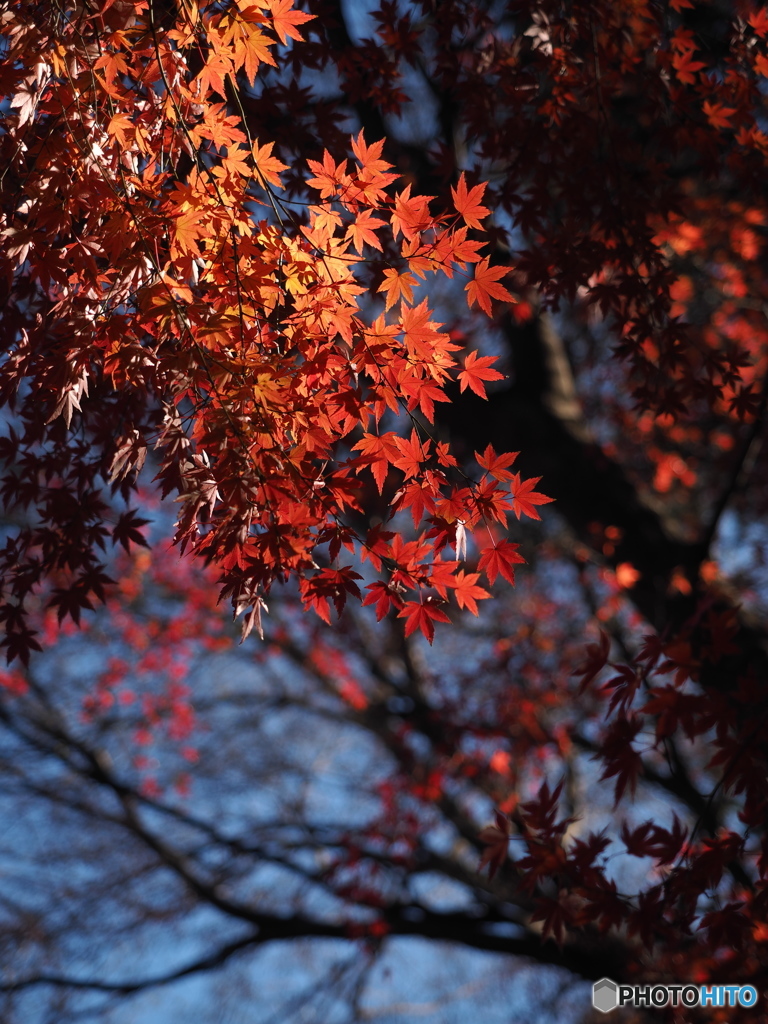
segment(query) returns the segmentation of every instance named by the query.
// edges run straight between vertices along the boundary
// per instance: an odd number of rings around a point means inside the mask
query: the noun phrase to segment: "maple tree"
[[[46,758],[69,751],[83,787],[102,786],[121,801],[119,825],[199,900],[257,929],[215,953],[302,934],[379,941],[415,933],[530,957],[590,978],[760,982],[766,968],[766,729],[763,539],[766,332],[764,99],[768,70],[768,13],[756,3],[467,0],[378,5],[367,14],[371,37],[360,37],[335,0],[149,3],[102,0],[61,6],[9,3],[3,13],[2,237],[5,345],[0,391],[6,412],[2,615],[8,659],[2,720],[20,742],[42,742]],[[285,846],[226,839],[166,799],[173,780],[157,778],[133,759],[112,771],[98,753],[100,728],[147,743],[164,730],[193,763],[195,710],[178,679],[142,698],[140,716],[125,680],[153,669],[119,658],[77,702],[91,733],[45,719],[59,698],[34,673],[69,628],[102,617],[129,648],[150,626],[161,668],[184,637],[224,649],[213,604],[220,595],[269,643],[261,662],[288,658],[316,694],[333,697],[333,716],[372,737],[393,760],[372,819],[312,836],[328,853],[322,870],[303,869]],[[146,815],[168,814],[218,847],[220,857],[272,857],[345,902],[342,920],[294,908],[290,927],[245,898],[227,901],[182,834],[163,846]],[[175,546],[214,568],[189,586],[187,610],[164,639],[161,614],[132,620],[145,573],[173,592],[172,574],[145,561],[151,477],[178,509]],[[441,915],[407,888],[425,866],[463,884],[476,903],[468,912]],[[445,824],[475,856],[435,854],[429,835]],[[591,827],[590,801],[607,788],[615,806],[608,824]],[[51,983],[44,969],[19,977],[11,989]],[[457,637],[473,637],[477,652],[446,658]],[[634,858],[646,866],[639,883],[626,865]],[[196,772],[173,767],[181,790]],[[515,939],[491,926],[520,927]]]

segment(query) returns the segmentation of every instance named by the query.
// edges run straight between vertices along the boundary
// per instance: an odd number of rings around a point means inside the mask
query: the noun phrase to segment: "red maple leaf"
[[[355,581],[364,578],[349,566],[345,566],[338,569],[323,568],[315,576],[300,582],[302,598],[306,606],[312,608],[325,622],[330,624],[330,600],[334,603],[336,610],[340,614],[346,602],[348,593],[362,601],[362,596]]]
[[[524,514],[536,520],[541,518],[534,506],[549,503],[555,500],[533,489],[542,477],[537,477],[522,481],[519,474],[515,474],[511,485],[512,499],[512,508],[518,520]]]
[[[515,580],[513,565],[518,564],[525,564],[525,560],[518,552],[520,545],[504,540],[496,544],[492,544],[482,549],[478,564],[478,568],[486,573],[489,583],[493,585],[499,573],[514,586]]]
[[[507,467],[513,464],[520,452],[504,453],[497,455],[492,445],[488,444],[482,455],[475,453],[476,460],[481,467],[498,480],[512,480],[513,474],[508,471]]]
[[[406,618],[405,635],[409,636],[417,630],[421,631],[431,645],[434,638],[434,621],[450,623],[450,619],[444,611],[435,603],[427,597],[423,603],[410,601],[406,603],[397,616]]]
[[[388,612],[391,607],[401,608],[403,603],[397,592],[392,589],[389,585],[381,581],[376,581],[365,588],[371,592],[366,596],[362,602],[364,606],[376,605],[376,615],[377,621],[380,621]]]
[[[390,464],[395,464],[394,460],[399,457],[399,449],[396,445],[396,435],[392,432],[388,432],[379,436],[372,434],[365,433],[362,439],[353,446],[353,450],[360,450],[363,454],[359,460],[360,464],[369,466],[381,494]]]
[[[762,7],[748,16],[747,21],[757,35],[761,37],[768,35],[768,8]]]
[[[408,479],[419,474],[422,462],[428,457],[429,441],[421,442],[414,428],[409,439],[395,436],[394,443],[401,454],[392,458],[393,465],[402,470]]]

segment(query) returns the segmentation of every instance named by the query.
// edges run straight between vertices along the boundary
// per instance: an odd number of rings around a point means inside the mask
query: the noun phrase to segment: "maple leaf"
[[[753,384],[750,384],[746,386],[740,385],[737,392],[729,401],[729,407],[730,411],[735,411],[739,419],[742,420],[758,416],[760,407],[760,396],[755,392]]]
[[[314,177],[308,178],[306,183],[319,190],[322,199],[336,196],[338,189],[345,186],[349,179],[346,170],[346,160],[337,165],[329,152],[325,149],[322,164],[317,161],[308,159],[307,164],[314,173]]]
[[[693,85],[696,84],[696,73],[704,69],[706,65],[702,62],[693,60],[693,55],[691,52],[675,53],[672,59],[672,64],[676,72],[676,76],[680,82]]]
[[[356,138],[352,138],[352,150],[363,170],[370,175],[377,175],[389,170],[392,165],[381,158],[385,139],[379,140],[369,145],[365,141],[362,129]]]
[[[271,154],[275,143],[269,142],[260,147],[257,138],[252,144],[252,153],[256,168],[256,174],[261,184],[267,183],[281,189],[282,184],[279,173],[288,170],[287,166]]]
[[[450,402],[440,386],[421,378],[405,378],[399,383],[403,394],[408,396],[408,410],[410,411],[417,406],[430,423],[434,423],[434,402]]]
[[[428,579],[429,585],[435,589],[443,600],[447,600],[448,588],[455,586],[455,578],[453,574],[460,563],[457,561],[436,559],[432,565]]]
[[[481,398],[487,399],[485,388],[483,381],[503,380],[505,376],[498,371],[489,367],[499,358],[492,356],[481,356],[475,351],[469,353],[465,359],[463,368],[458,375],[461,393],[468,387]]]
[[[32,651],[42,652],[43,648],[36,638],[37,630],[20,629],[12,632],[8,632],[0,643],[6,650],[7,663],[11,664],[17,657],[25,667],[29,665],[30,657]]]
[[[381,621],[393,606],[399,609],[403,607],[403,602],[399,594],[390,586],[381,581],[376,581],[365,588],[371,592],[363,600],[363,606],[376,605],[376,615],[377,621]]]
[[[522,513],[536,521],[541,518],[534,506],[551,502],[555,500],[533,489],[542,477],[531,478],[525,481],[521,480],[520,474],[515,474],[511,483],[512,509],[519,521]]]
[[[270,11],[274,29],[283,44],[287,44],[289,37],[300,42],[304,39],[297,27],[315,18],[316,15],[295,10],[293,0],[265,0],[264,4]]]
[[[314,610],[322,620],[330,625],[330,600],[334,605],[338,614],[344,609],[348,593],[362,600],[362,596],[355,581],[363,578],[348,565],[337,569],[326,568],[320,570],[314,577],[301,579],[300,587],[303,599],[306,605]]]
[[[601,693],[612,692],[609,704],[609,711],[619,710],[620,714],[626,715],[633,702],[635,696],[641,683],[641,678],[633,667],[625,664],[613,666],[620,674],[608,680],[601,689]],[[595,675],[591,675],[582,685],[579,690],[580,693],[591,682]],[[580,669],[573,673],[575,675],[579,673]],[[600,664],[598,671],[604,666]],[[588,666],[587,660],[584,666]]]
[[[727,129],[732,127],[731,122],[732,117],[736,112],[736,108],[726,107],[719,103],[711,103],[706,100],[703,104],[703,111],[709,122],[715,128]]]
[[[122,148],[131,148],[132,144],[131,138],[135,133],[135,126],[127,115],[121,113],[117,113],[111,117],[107,127],[108,134],[115,137]]]
[[[382,251],[382,245],[374,230],[385,226],[386,222],[380,218],[375,217],[372,210],[364,209],[357,214],[355,219],[347,228],[345,237],[350,238],[357,252],[362,254],[364,242]],[[389,303],[388,308],[393,303]]]
[[[478,485],[474,494],[474,501],[480,514],[492,520],[502,523],[506,523],[506,512],[513,507],[509,494],[505,490],[501,489],[496,481],[486,476]]]
[[[638,778],[643,768],[642,758],[631,744],[642,728],[642,719],[638,716],[632,715],[625,718],[620,718],[612,722],[600,748],[600,756],[604,766],[601,781],[616,776],[615,791],[615,805],[618,805],[625,790],[629,785],[630,793],[634,795]]]
[[[479,578],[480,573],[466,573],[461,569],[452,579],[454,580],[450,585],[454,590],[456,600],[460,608],[469,610],[473,615],[478,616],[477,601],[489,598],[490,594],[475,583]]]
[[[525,560],[518,552],[520,545],[504,540],[490,545],[482,549],[478,563],[478,569],[485,572],[490,584],[494,584],[497,577],[500,573],[510,584],[515,585],[514,564],[525,564]]]
[[[405,635],[409,636],[419,629],[431,645],[434,639],[435,622],[451,623],[449,617],[439,606],[427,597],[423,602],[416,602],[412,601],[406,602],[398,614],[398,618],[406,618]]]
[[[420,523],[426,512],[431,513],[435,511],[435,502],[433,497],[418,478],[407,483],[397,492],[392,501],[393,510],[410,508],[414,526]]]
[[[586,646],[584,659],[575,669],[571,675],[582,677],[579,686],[578,693],[582,694],[597,676],[607,663],[610,651],[610,640],[606,633],[601,629],[599,643],[591,643]]]
[[[232,74],[234,66],[233,61],[221,53],[213,53],[208,58],[205,64],[197,77],[200,87],[200,97],[201,101],[205,100],[207,94],[210,89],[222,96],[226,96],[225,78]]]
[[[509,843],[511,836],[511,823],[508,817],[500,812],[495,811],[495,825],[486,826],[478,835],[478,840],[486,846],[479,863],[478,870],[482,870],[487,864],[489,868],[489,880],[493,878],[506,861],[509,850]]]
[[[149,548],[149,544],[140,531],[141,527],[147,525],[151,520],[137,516],[137,509],[132,509],[121,515],[112,531],[112,544],[120,543],[128,553],[131,543]]]
[[[451,193],[456,210],[463,218],[466,224],[470,227],[479,229],[483,228],[479,218],[484,218],[490,214],[490,210],[479,204],[488,185],[484,183],[480,184],[467,191],[465,172],[461,173],[456,190],[451,186]]]
[[[477,463],[497,480],[512,480],[513,474],[508,471],[507,467],[513,464],[520,452],[504,453],[497,455],[492,445],[488,444],[482,455],[476,452],[475,455]]]
[[[209,228],[205,212],[192,209],[182,212],[178,217],[174,218],[172,225],[175,246],[179,252],[200,256],[200,251],[199,241],[207,236]]]
[[[427,205],[435,196],[410,196],[410,183],[404,190],[395,197],[395,206],[391,216],[391,223],[395,239],[401,232],[407,240],[415,239],[416,235],[431,226],[432,218]]]
[[[510,273],[513,268],[501,266],[489,266],[489,258],[484,258],[476,265],[474,277],[464,288],[468,295],[467,301],[470,309],[476,302],[483,311],[490,316],[492,312],[491,298],[513,303],[516,301],[509,291],[502,285],[498,283],[499,279]]]
[[[542,936],[544,940],[552,938],[560,948],[564,944],[568,928],[576,927],[581,923],[578,909],[581,905],[581,900],[568,895],[567,892],[561,892],[557,898],[543,897],[538,897],[536,901],[536,908],[531,916],[531,921],[542,921]]]
[[[93,64],[94,70],[99,69],[104,69],[106,82],[108,86],[112,86],[116,78],[129,72],[129,68],[124,55],[118,51],[103,53]]]
[[[419,474],[423,462],[428,458],[429,446],[429,441],[421,442],[414,427],[409,439],[395,436],[394,442],[400,454],[392,458],[392,463],[404,473],[407,480]]]
[[[256,26],[248,26],[242,35],[236,38],[234,49],[234,62],[236,67],[244,67],[249,84],[253,86],[261,62],[277,68],[277,64],[267,47],[275,45],[273,41]]]
[[[747,15],[747,21],[757,35],[762,38],[768,35],[768,8],[763,7]]]
[[[395,465],[395,460],[400,458],[400,450],[396,443],[396,436],[392,431],[380,436],[366,433],[360,441],[353,445],[353,450],[361,450],[365,464],[369,466],[376,482],[379,492],[382,493],[384,484],[388,473],[390,464]]]
[[[430,318],[431,312],[425,299],[417,307],[403,306],[400,312],[403,338],[410,354],[426,363],[435,379],[447,376],[444,370],[453,365],[453,361],[448,353],[459,348],[448,342],[447,336],[439,331],[441,324],[433,322]]]
[[[451,231],[440,232],[432,246],[430,258],[431,262],[440,264],[447,276],[453,278],[453,271],[448,264],[457,263],[463,270],[467,263],[477,263],[482,259],[477,250],[485,247],[486,243],[466,238],[468,228],[461,227]]]
[[[397,269],[391,268],[384,271],[384,280],[377,291],[386,293],[386,310],[390,309],[395,303],[402,299],[410,303],[413,299],[413,286],[417,284],[416,280],[410,272],[406,271],[401,274]]]

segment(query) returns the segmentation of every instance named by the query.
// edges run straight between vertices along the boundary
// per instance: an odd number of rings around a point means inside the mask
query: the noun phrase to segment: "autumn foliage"
[[[333,690],[349,717],[387,743],[399,773],[383,797],[379,836],[394,835],[409,800],[444,810],[452,789],[475,787],[495,805],[495,823],[469,831],[481,866],[523,914],[530,936],[568,945],[621,941],[623,976],[759,981],[765,971],[768,924],[764,595],[757,584],[742,596],[714,548],[728,508],[757,525],[766,495],[750,476],[759,465],[766,404],[768,278],[765,274],[768,12],[748,0],[722,5],[696,0],[382,2],[370,14],[375,37],[354,42],[333,0],[81,0],[62,4],[11,2],[2,11],[1,249],[4,349],[0,371],[2,494],[7,516],[0,562],[8,698],[23,696],[29,660],[105,602],[110,616],[149,570],[147,528],[156,495],[175,504],[174,545],[209,566],[218,597],[263,638],[270,594],[318,615],[304,655],[285,618],[266,639]],[[566,565],[589,612],[574,626],[556,594],[530,596],[515,628],[490,617],[496,635],[471,672],[453,668],[474,697],[442,696],[407,659],[413,712],[390,728],[386,701],[361,682],[343,649],[345,606],[405,646],[427,639],[502,600],[527,560],[526,577],[563,592]],[[577,751],[594,759],[615,803],[614,831],[577,832],[563,781]],[[166,727],[194,763],[194,709],[179,679],[144,705],[137,743]],[[90,722],[116,707],[130,669],[117,659],[100,679],[84,708]],[[634,821],[617,810],[651,786],[676,809],[663,820]],[[621,891],[612,872],[610,846],[652,865],[637,892]],[[364,888],[380,936],[408,930],[369,877]],[[413,98],[426,107],[434,106],[428,144],[397,137]],[[213,650],[221,641],[210,595],[195,606],[189,633]],[[341,841],[327,884],[363,870],[357,844]],[[434,754],[420,763],[407,738],[421,729]],[[538,524],[554,497],[552,518],[527,546],[522,523]],[[370,654],[370,677],[387,678],[386,657]],[[161,801],[164,788],[144,777],[143,797]]]
[[[418,289],[429,274],[463,275],[468,302],[492,314],[492,300],[513,300],[501,280],[510,270],[481,256],[484,185],[468,187],[464,173],[452,193],[452,206],[436,215],[428,198],[398,187],[379,140],[351,139],[352,161],[325,151],[322,161],[309,159],[302,202],[285,197],[273,141],[254,137],[236,105],[238,74],[252,87],[261,66],[274,66],[276,44],[302,40],[300,28],[312,18],[281,1],[181,7],[173,24],[159,24],[154,5],[119,2],[51,13],[41,24],[34,7],[17,8],[6,20],[8,47],[4,86],[15,112],[6,139],[19,201],[5,231],[4,268],[18,295],[7,328],[17,338],[3,371],[6,402],[22,392],[38,411],[35,434],[9,440],[6,455],[31,459],[30,476],[63,476],[58,486],[29,493],[30,478],[5,484],[7,501],[50,502],[51,520],[18,539],[13,548],[13,612],[6,609],[7,649],[23,657],[37,642],[24,624],[24,603],[44,577],[64,569],[53,601],[64,617],[103,597],[104,576],[92,550],[99,539],[140,543],[130,512],[107,529],[96,481],[104,473],[127,494],[150,444],[162,454],[157,479],[181,504],[175,541],[221,566],[222,592],[245,617],[244,636],[258,621],[273,582],[298,577],[304,602],[325,620],[351,596],[360,599],[359,572],[338,562],[340,550],[358,548],[385,577],[366,598],[383,616],[391,605],[431,640],[435,621],[449,621],[442,605],[473,609],[489,593],[442,552],[462,532],[481,530],[491,546],[501,541],[508,510],[536,516],[535,503],[548,500],[512,474],[489,467],[479,480],[464,475],[446,446],[430,434],[436,402],[446,402],[445,384],[455,378],[483,397],[486,382],[502,379],[491,358],[470,350],[462,360]],[[358,535],[344,515],[360,508],[361,476],[372,473],[380,492],[390,478],[400,483],[388,493],[391,510],[410,510],[419,539],[404,545],[395,532],[378,529]],[[65,459],[74,415],[87,441],[71,481]],[[65,539],[50,529],[67,498],[79,529]],[[384,310],[366,318],[359,299],[371,287],[385,298]],[[407,435],[382,427],[383,417],[419,414]],[[46,307],[31,320],[27,303]]]

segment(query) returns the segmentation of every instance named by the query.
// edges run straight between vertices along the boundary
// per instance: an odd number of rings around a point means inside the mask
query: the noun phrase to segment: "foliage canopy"
[[[765,275],[768,12],[754,3],[693,0],[444,0],[370,6],[371,37],[358,37],[337,0],[87,0],[61,4],[9,2],[2,11],[2,359],[4,544],[0,552],[7,702],[23,701],[38,652],[100,602],[130,604],[147,542],[149,467],[162,496],[178,503],[175,545],[214,566],[219,594],[263,636],[265,600],[283,584],[326,625],[350,603],[356,610],[330,634],[319,622],[299,641],[283,615],[266,639],[325,686],[331,678],[343,713],[378,737],[398,763],[398,780],[385,796],[377,843],[339,838],[324,883],[375,912],[364,935],[406,934],[408,918],[370,875],[355,888],[348,877],[383,860],[394,871],[397,815],[415,800],[414,830],[427,832],[428,806],[438,807],[502,882],[490,878],[481,899],[516,906],[529,956],[553,938],[563,964],[590,977],[614,936],[617,976],[631,977],[634,954],[654,977],[759,981],[765,969],[768,911],[765,773],[768,726],[765,582],[761,577],[768,281]],[[499,603],[525,559],[530,608],[487,612],[493,651],[480,659],[485,689],[459,664],[465,697],[438,690],[415,658],[416,642]],[[558,782],[591,755],[615,796],[614,832],[574,833],[579,802]],[[635,822],[617,811],[646,787],[676,803],[673,820]],[[606,851],[614,844],[652,865],[636,893],[619,889]],[[722,555],[728,520],[756,555],[743,579]],[[498,807],[496,823],[482,830],[454,795],[474,787]],[[388,642],[406,665],[405,702],[392,719]],[[146,715],[150,725],[192,714],[178,693]],[[88,715],[98,720],[127,667],[89,697]],[[373,606],[379,638],[361,653],[368,617],[358,606]],[[125,550],[116,591],[107,541]],[[576,578],[570,613],[556,562]],[[126,825],[153,848],[132,804]],[[344,643],[368,664],[358,680]],[[421,756],[409,733],[424,736],[432,753]],[[553,610],[563,619],[561,637],[550,633]]]

